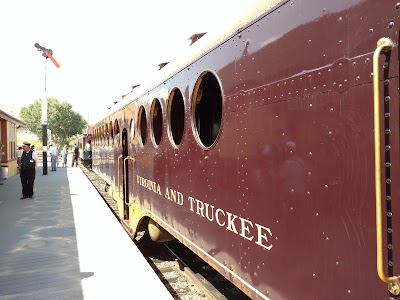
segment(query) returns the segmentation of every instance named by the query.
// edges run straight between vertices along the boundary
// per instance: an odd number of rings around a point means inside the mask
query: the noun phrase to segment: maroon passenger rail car
[[[147,85],[137,88],[93,127],[93,169],[106,180],[109,191],[117,202],[123,225],[132,236],[145,227],[154,241],[161,241],[174,236],[254,299],[342,299],[393,299],[400,293],[398,277],[400,272],[399,69],[398,54],[400,3],[390,0],[293,1],[261,1],[240,20],[220,34],[207,34],[190,47],[193,52],[183,61],[169,64],[160,71],[160,77]]]

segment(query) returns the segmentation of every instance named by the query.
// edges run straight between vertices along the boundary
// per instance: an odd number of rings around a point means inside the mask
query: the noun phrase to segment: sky
[[[41,99],[45,96],[70,103],[73,110],[78,112],[91,124],[106,115],[108,107],[112,106],[114,101],[121,101],[121,96],[129,92],[131,86],[142,82],[144,78],[148,78],[158,70],[157,65],[177,57],[181,51],[189,46],[189,38],[191,34],[216,30],[229,20],[234,20],[245,10],[259,0],[204,0],[200,1],[168,0],[146,0],[140,1],[130,0],[86,0],[50,1],[14,0],[0,2],[0,105],[9,105],[15,107],[26,107],[37,99]],[[53,50],[53,56],[61,66],[57,69],[50,60],[43,57],[41,52],[34,47],[35,42]],[[45,73],[46,75],[46,93],[45,90]]]

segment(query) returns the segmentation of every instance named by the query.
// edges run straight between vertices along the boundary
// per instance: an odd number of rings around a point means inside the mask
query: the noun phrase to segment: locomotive
[[[175,238],[207,262],[253,299],[395,299],[400,293],[400,252],[399,91],[399,69],[398,54],[400,4],[395,1],[358,0],[340,1],[266,1],[260,1],[239,20],[221,32],[206,34],[191,46],[191,54],[181,61],[171,62],[160,70],[157,78],[137,88],[92,127],[93,170],[105,180],[107,190],[116,202],[122,225],[132,237],[144,229],[154,241],[160,242]]]

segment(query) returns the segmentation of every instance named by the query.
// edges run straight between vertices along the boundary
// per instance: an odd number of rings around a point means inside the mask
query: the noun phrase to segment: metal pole
[[[45,60],[45,67],[44,88],[44,96],[42,102],[42,142],[43,146],[42,150],[43,156],[43,175],[47,175],[48,172],[47,167],[47,60]]]
[[[42,100],[42,142],[43,146],[42,150],[43,156],[43,175],[47,175],[47,140],[48,136],[47,131],[47,79],[47,62],[45,59],[45,66],[44,89],[44,96]],[[58,69],[60,66],[57,61],[53,58],[52,53],[53,53],[51,49],[47,49],[43,46],[42,46],[38,43],[33,44],[38,51],[42,51],[42,56],[51,60]]]

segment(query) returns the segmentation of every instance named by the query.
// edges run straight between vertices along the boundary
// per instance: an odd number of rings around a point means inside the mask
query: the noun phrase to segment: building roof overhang
[[[26,124],[20,120],[12,116],[1,110],[0,111],[0,119],[5,119],[5,120],[15,124],[19,127],[26,127]]]

